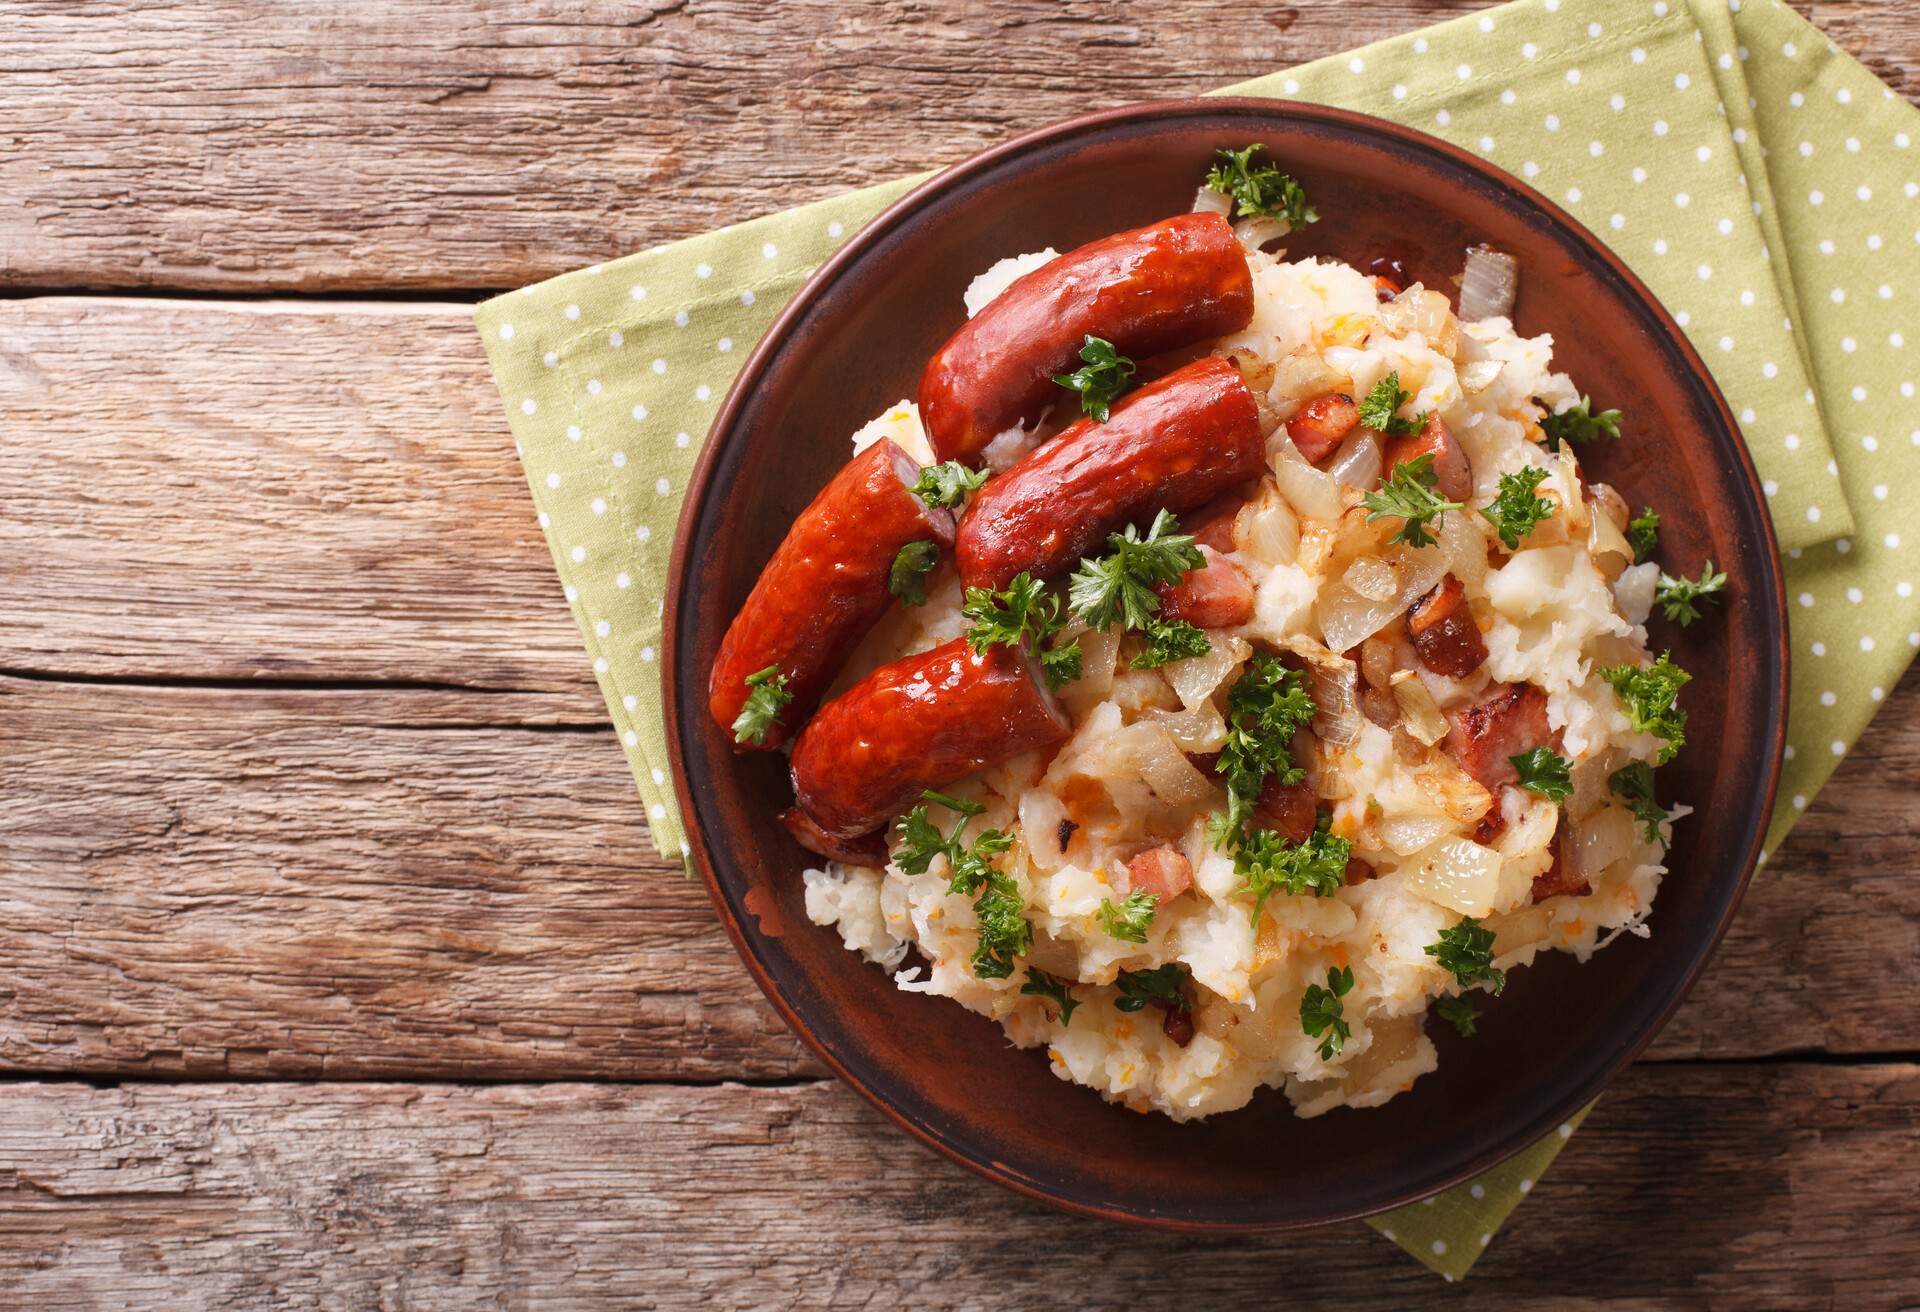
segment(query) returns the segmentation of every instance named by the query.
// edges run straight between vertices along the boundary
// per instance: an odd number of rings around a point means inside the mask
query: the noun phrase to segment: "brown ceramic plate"
[[[1779,558],[1755,472],[1722,397],[1672,319],[1606,247],[1538,193],[1449,144],[1367,116],[1301,103],[1206,98],[1098,112],[1023,136],[942,173],[877,218],[813,276],[751,356],[718,417],[690,486],[674,552],[666,625],[665,682],[675,778],[697,865],[745,964],[784,1018],[840,1076],[904,1128],[967,1167],[1038,1199],[1102,1217],[1214,1232],[1296,1229],[1377,1212],[1465,1180],[1553,1130],[1639,1053],[1676,1008],[1726,927],[1758,856],[1783,748],[1787,659]],[[1554,333],[1558,368],[1626,417],[1622,441],[1582,452],[1594,473],[1662,514],[1664,558],[1693,570],[1710,557],[1734,580],[1728,604],[1685,631],[1654,622],[1654,639],[1696,676],[1684,695],[1693,745],[1661,772],[1664,796],[1689,801],[1699,814],[1680,825],[1648,940],[1623,938],[1583,966],[1557,953],[1518,973],[1470,1042],[1439,1032],[1440,1068],[1384,1107],[1298,1121],[1278,1091],[1263,1091],[1248,1108],[1189,1125],[1127,1111],[1051,1074],[1043,1051],[1011,1049],[997,1026],[948,1000],[904,993],[804,915],[800,851],[773,818],[791,799],[782,756],[736,756],[705,710],[706,673],[726,626],[794,517],[848,457],[848,434],[915,388],[924,361],[963,320],[962,289],[998,258],[1051,245],[1060,249],[1186,210],[1215,149],[1256,141],[1303,182],[1323,218],[1287,243],[1291,255],[1326,254],[1358,264],[1395,254],[1414,277],[1451,292],[1466,247],[1482,240],[1517,256],[1523,269],[1516,319],[1523,334]]]

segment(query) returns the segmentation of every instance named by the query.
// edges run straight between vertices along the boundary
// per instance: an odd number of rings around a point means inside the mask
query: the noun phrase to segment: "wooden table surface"
[[[1891,1307],[1920,1301],[1920,825],[1920,679],[1907,679],[1753,891],[1707,976],[1643,1061],[1622,1079],[1464,1285],[1449,1288],[1362,1226],[1276,1241],[1201,1242],[1111,1229],[1021,1202],[928,1155],[836,1084],[778,1022],[740,969],[698,889],[650,853],[630,780],[554,578],[469,315],[485,292],[963,156],[1012,132],[1092,107],[1198,91],[1446,18],[1473,3],[786,0],[428,2],[306,6],[247,0],[146,4],[0,0],[0,1127],[0,1305],[23,1307],[857,1306],[1428,1305],[1496,1295],[1517,1306]],[[1906,96],[1920,94],[1920,14],[1902,0],[1800,6]]]

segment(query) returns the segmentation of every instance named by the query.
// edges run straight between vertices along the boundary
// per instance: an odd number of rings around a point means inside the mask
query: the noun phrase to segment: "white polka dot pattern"
[[[1920,645],[1909,520],[1920,492],[1920,431],[1911,415],[1920,349],[1907,344],[1920,270],[1920,125],[1913,110],[1777,0],[1526,0],[1227,90],[1321,101],[1378,114],[1442,136],[1523,177],[1611,244],[1675,314],[1740,416],[1786,555],[1795,663],[1789,749],[1770,849],[1808,805]],[[740,363],[805,277],[855,230],[922,179],[910,178],[626,258],[494,299],[476,312],[535,504],[661,852],[684,855],[687,846],[667,775],[658,657],[671,529],[700,444]],[[1511,1160],[1466,1185],[1373,1222],[1386,1237],[1449,1279],[1463,1275],[1578,1126],[1584,1111]],[[1605,393],[1605,380],[1580,380],[1602,404],[1632,405]]]

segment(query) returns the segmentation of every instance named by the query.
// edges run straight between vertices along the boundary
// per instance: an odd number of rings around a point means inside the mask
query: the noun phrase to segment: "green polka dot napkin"
[[[1913,404],[1920,348],[1905,341],[1920,285],[1919,114],[1777,0],[1525,0],[1226,90],[1339,104],[1410,124],[1475,151],[1557,199],[1625,258],[1689,331],[1742,422],[1786,549],[1794,657],[1789,757],[1768,848],[1778,844],[1920,646],[1912,551],[1920,546],[1920,408]],[[683,832],[667,780],[657,656],[670,539],[696,451],[743,356],[811,271],[853,231],[922,179],[908,178],[552,279],[486,303],[476,314],[546,535],[663,854],[685,854]],[[1370,1223],[1447,1278],[1462,1276],[1571,1135],[1578,1119],[1474,1182]],[[1605,405],[1604,380],[1587,381]]]

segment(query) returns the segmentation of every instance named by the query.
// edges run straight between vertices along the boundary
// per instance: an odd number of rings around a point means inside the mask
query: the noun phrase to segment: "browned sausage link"
[[[1160,508],[1181,512],[1203,505],[1227,488],[1255,476],[1264,466],[1264,447],[1255,400],[1237,369],[1223,358],[1207,356],[1135,392],[1113,407],[1106,423],[1078,422],[984,486],[957,529],[956,557],[967,585],[999,587],[1024,570],[1044,579],[1065,570],[1126,523],[1147,523]]]
[[[1483,701],[1450,714],[1452,725],[1446,748],[1467,773],[1489,790],[1517,781],[1518,773],[1509,758],[1554,741],[1548,720],[1546,693],[1531,683],[1500,685]]]
[[[926,506],[911,490],[919,465],[890,440],[882,440],[847,464],[794,522],[725,635],[709,676],[710,713],[731,739],[732,725],[748,696],[747,677],[772,665],[787,675],[791,700],[760,744],[737,744],[741,748],[773,749],[786,740],[830,685],[855,646],[892,603],[887,578],[899,549],[916,540],[932,540],[945,552],[954,542],[951,512]]]
[[[1414,603],[1407,616],[1407,633],[1416,654],[1428,669],[1451,678],[1463,678],[1481,666],[1488,658],[1488,652],[1465,595],[1464,586],[1456,576],[1448,572],[1437,586]]]
[[[930,360],[919,383],[918,402],[922,420],[938,458],[978,464],[981,451],[1003,430],[1034,421],[1050,403],[1072,401],[1052,380],[1055,374],[1072,369],[1087,335],[1107,339],[1124,355],[1142,358],[1245,328],[1252,318],[1252,288],[1245,252],[1225,218],[1213,213],[1194,213],[1113,235],[1073,250],[1016,281],[960,329]]]
[[[1590,891],[1590,885],[1583,876],[1574,872],[1565,861],[1564,842],[1567,832],[1563,814],[1551,844],[1552,860],[1547,870],[1535,877],[1530,890],[1530,901],[1537,903],[1556,896],[1581,896]]]
[[[1432,454],[1433,466],[1439,492],[1450,500],[1465,502],[1473,490],[1473,478],[1470,463],[1463,449],[1436,413],[1432,413],[1422,431],[1414,434],[1390,439],[1385,452],[1385,468],[1389,475],[1396,465],[1410,462],[1422,455]]]
[[[1331,393],[1309,400],[1286,424],[1287,434],[1305,460],[1317,464],[1331,455],[1359,423],[1359,410],[1350,395]]]
[[[777,818],[802,848],[821,856],[848,864],[880,869],[887,864],[888,854],[884,835],[875,833],[851,840],[838,839],[822,830],[796,805],[781,813]]]
[[[1159,618],[1168,621],[1184,621],[1204,629],[1233,627],[1249,622],[1255,610],[1255,589],[1245,572],[1210,546],[1200,546],[1207,563],[1202,568],[1186,572],[1176,584],[1157,584],[1154,589],[1160,600]]]
[[[1071,728],[1028,655],[1000,643],[977,655],[964,637],[884,666],[820,709],[796,741],[791,762],[796,801],[823,833],[843,840],[870,833],[906,811],[924,789],[942,787],[986,767],[1065,738]]]

